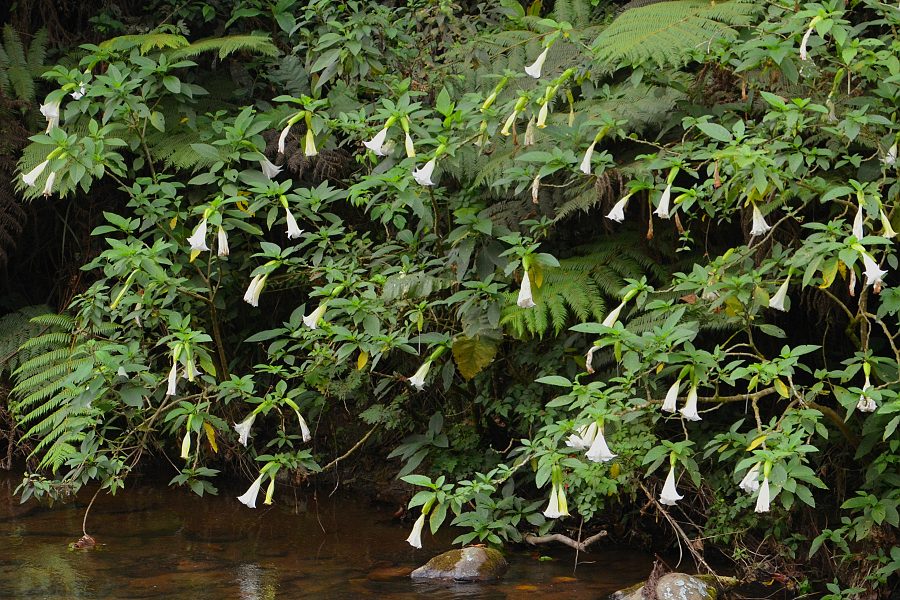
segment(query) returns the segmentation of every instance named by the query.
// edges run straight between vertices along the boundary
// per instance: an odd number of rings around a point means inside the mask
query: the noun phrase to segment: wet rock
[[[413,571],[410,576],[414,579],[438,579],[470,582],[491,580],[500,578],[508,568],[508,564],[500,552],[491,548],[473,547],[469,547],[461,549],[455,549],[436,556],[423,566]]]
[[[660,578],[656,587],[657,600],[716,600],[717,596],[716,588],[693,576],[681,573],[669,573]]]
[[[613,593],[609,596],[609,600],[643,600],[643,593],[644,585],[639,583]]]

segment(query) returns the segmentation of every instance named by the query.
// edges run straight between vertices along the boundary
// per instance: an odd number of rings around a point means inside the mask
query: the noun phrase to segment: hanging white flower
[[[415,548],[420,549],[422,548],[422,542],[421,538],[426,516],[422,512],[416,521],[409,536],[406,540],[409,544]]]
[[[174,361],[170,369],[168,376],[168,384],[167,389],[166,396],[173,396],[176,394],[177,382],[177,361],[172,360]]]
[[[566,497],[561,485],[553,484],[550,498],[547,507],[543,513],[545,517],[553,519],[565,516],[569,516]]]
[[[541,177],[539,173],[533,180],[531,187],[531,191],[532,201],[533,204],[538,204],[539,202],[540,183]]]
[[[269,505],[273,505],[273,498],[275,486],[275,479],[272,477],[270,477],[269,485],[268,485],[264,501],[264,504]]]
[[[618,318],[626,303],[627,302],[622,301],[617,307],[607,314],[605,318],[601,324],[606,327],[613,327]]]
[[[501,135],[508,136],[511,134],[511,129],[519,113],[518,111],[514,110],[507,118],[501,130]]]
[[[266,275],[262,274],[257,274],[251,281],[243,298],[245,301],[255,307],[257,307],[260,295],[265,283]]]
[[[262,472],[254,482],[253,482],[245,493],[237,498],[241,503],[252,509],[256,509],[256,502],[261,485],[263,476]]]
[[[416,156],[416,153],[413,140],[408,130],[405,134],[405,150],[408,158],[413,158]]]
[[[753,203],[752,210],[752,222],[751,235],[754,236],[761,235],[768,231],[771,227],[766,221],[758,207]]]
[[[80,100],[85,95],[86,91],[86,85],[82,82],[75,91],[71,92],[71,97],[75,100]]]
[[[756,506],[755,507],[755,512],[760,513],[765,512],[769,512],[770,508],[770,491],[769,480],[767,476],[764,476],[762,483],[759,489]]]
[[[378,156],[385,156],[387,153],[385,146],[385,142],[388,132],[388,127],[385,127],[377,133],[372,139],[362,144]]]
[[[667,476],[662,490],[660,494],[659,502],[664,505],[673,506],[684,497],[678,494],[675,483],[674,465],[670,465],[670,469]]]
[[[181,452],[181,459],[187,460],[190,458],[191,440],[190,430],[187,430],[184,436],[182,441]]]
[[[871,386],[869,374],[866,371],[864,385],[856,408],[861,412],[868,412],[866,413],[874,412],[878,407],[874,400],[868,396],[867,391]]]
[[[602,427],[598,427],[597,434],[590,448],[586,454],[586,457],[593,462],[607,462],[612,460],[618,455],[611,452],[605,439],[603,429]]]
[[[282,129],[278,139],[278,143],[277,150],[279,154],[283,154],[285,150],[286,139],[293,125],[290,121],[286,126]]]
[[[524,68],[526,74],[536,79],[541,77],[541,71],[549,50],[547,46],[532,64]]]
[[[702,420],[697,411],[697,406],[698,398],[696,385],[691,385],[687,396],[685,405],[680,412],[685,419],[693,421],[698,421]]]
[[[864,216],[863,209],[862,205],[860,204],[857,211],[853,222],[852,229],[852,233],[856,238],[857,240],[861,240],[865,235],[863,227]]]
[[[310,430],[306,421],[298,411],[296,412],[301,430],[301,433],[303,442],[309,442],[312,438]]]
[[[665,397],[661,410],[666,412],[675,413],[677,406],[677,399],[681,382],[678,378],[670,387]]]
[[[46,118],[48,125],[45,132],[48,133],[59,125],[60,113],[60,100],[55,101],[40,105],[40,113]]]
[[[760,463],[756,463],[747,472],[739,484],[740,489],[747,493],[752,493],[759,489],[760,485],[759,483],[760,467]]]
[[[535,129],[534,116],[528,120],[524,136],[524,146],[531,146],[535,144]]]
[[[43,190],[43,196],[50,196],[53,192],[53,187],[55,182],[56,174],[54,171],[51,171],[46,179],[45,184]]]
[[[776,292],[774,296],[771,297],[768,306],[772,308],[783,312],[787,312],[784,304],[786,299],[790,280],[790,275],[781,285]]]
[[[883,277],[887,274],[887,270],[881,269],[876,261],[866,253],[862,253],[862,257],[864,265],[864,272],[867,285],[875,285],[880,286],[883,282]]]
[[[282,171],[282,167],[274,165],[271,161],[264,157],[258,161],[264,176],[271,180],[278,175]]]
[[[582,161],[579,168],[582,173],[589,175],[592,173],[592,167],[591,162],[596,142],[592,142],[588,148],[585,153]]]
[[[547,119],[549,114],[549,107],[550,103],[549,99],[542,104],[537,117],[536,126],[539,128],[545,128]]]
[[[893,229],[890,220],[882,208],[880,211],[880,217],[882,225],[883,231],[880,237],[884,237],[888,239],[891,239],[897,236],[897,232]]]
[[[303,317],[303,323],[311,329],[316,330],[319,322],[322,318],[325,312],[327,307],[325,302],[323,302],[311,313]]]
[[[670,219],[670,201],[672,184],[668,184],[661,196],[658,207],[655,212],[656,216],[665,219]]]
[[[600,348],[597,346],[592,346],[586,354],[585,361],[585,367],[588,374],[593,374],[594,370],[592,365],[593,355]]]
[[[230,252],[228,241],[227,234],[223,227],[221,225],[218,227],[217,238],[217,245],[218,249],[217,254],[218,256],[223,257],[228,256]]]
[[[436,158],[432,158],[422,167],[412,171],[412,176],[416,182],[423,186],[433,186],[434,184],[431,178],[433,174],[436,164]]]
[[[898,152],[898,144],[895,142],[888,150],[882,160],[883,164],[887,166],[894,166],[896,163]]]
[[[533,299],[530,278],[527,270],[525,270],[517,300],[517,305],[521,308],[532,308],[536,305]]]
[[[409,383],[415,388],[420,391],[425,387],[425,378],[426,378],[431,365],[431,360],[426,360],[419,368],[412,377],[409,378]]]
[[[186,240],[190,245],[192,251],[208,251],[209,249],[206,243],[207,230],[208,222],[206,217],[204,217],[195,229],[192,235]]]
[[[622,222],[625,218],[625,209],[630,196],[625,196],[615,204],[606,216],[607,218],[617,222]]]
[[[571,434],[566,441],[566,446],[575,450],[588,450],[594,442],[599,428],[597,422],[593,422],[579,428],[576,433]]]
[[[315,156],[319,153],[315,144],[315,138],[312,129],[307,129],[305,137],[304,153],[306,157],[311,157]]]
[[[251,413],[245,420],[240,423],[235,423],[234,428],[239,436],[239,443],[246,447],[248,442],[250,432],[253,424],[256,418],[256,413]]]
[[[23,182],[30,187],[34,187],[37,180],[49,164],[50,160],[44,160],[30,171],[22,176]]]
[[[291,211],[287,208],[285,208],[286,212],[287,236],[290,239],[295,239],[300,237],[303,232],[299,227],[297,222],[294,216]]]

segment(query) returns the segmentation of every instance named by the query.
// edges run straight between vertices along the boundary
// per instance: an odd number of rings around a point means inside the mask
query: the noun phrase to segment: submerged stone
[[[695,577],[682,573],[670,573],[661,577],[657,583],[656,592],[657,600],[716,600],[717,596],[716,588]]]
[[[471,582],[497,579],[503,575],[508,567],[508,564],[500,552],[494,549],[478,547],[467,547],[446,552],[433,558],[424,565],[413,571],[410,576],[414,579],[438,579]]]

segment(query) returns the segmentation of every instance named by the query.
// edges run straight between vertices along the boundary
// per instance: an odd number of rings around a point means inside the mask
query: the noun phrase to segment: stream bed
[[[76,502],[51,508],[31,502],[22,505],[13,493],[21,478],[13,474],[0,474],[0,598],[98,599],[181,598],[193,600],[300,598],[349,598],[512,599],[517,598],[596,599],[646,578],[653,560],[649,555],[613,547],[602,540],[583,555],[573,573],[574,550],[553,546],[507,549],[510,570],[500,582],[484,584],[436,584],[411,581],[407,573],[449,548],[455,533],[446,527],[436,539],[425,531],[421,551],[405,543],[412,522],[400,522],[388,508],[346,495],[302,495],[293,500],[281,496],[275,505],[248,509],[234,498],[243,490],[200,498],[183,489],[169,488],[163,483],[134,481],[114,497],[101,492],[91,510],[87,529],[99,544],[94,550],[72,550],[69,545],[82,537],[82,516],[93,491],[84,490]]]

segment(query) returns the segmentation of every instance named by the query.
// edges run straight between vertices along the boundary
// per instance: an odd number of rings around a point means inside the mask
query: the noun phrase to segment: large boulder
[[[661,577],[657,583],[656,590],[657,600],[716,600],[717,596],[716,588],[693,576],[682,573],[670,573]]]
[[[508,568],[508,564],[500,552],[494,549],[479,547],[468,547],[461,549],[454,549],[434,557],[424,565],[413,571],[410,576],[414,579],[433,579],[471,582],[492,580],[500,578]]]

